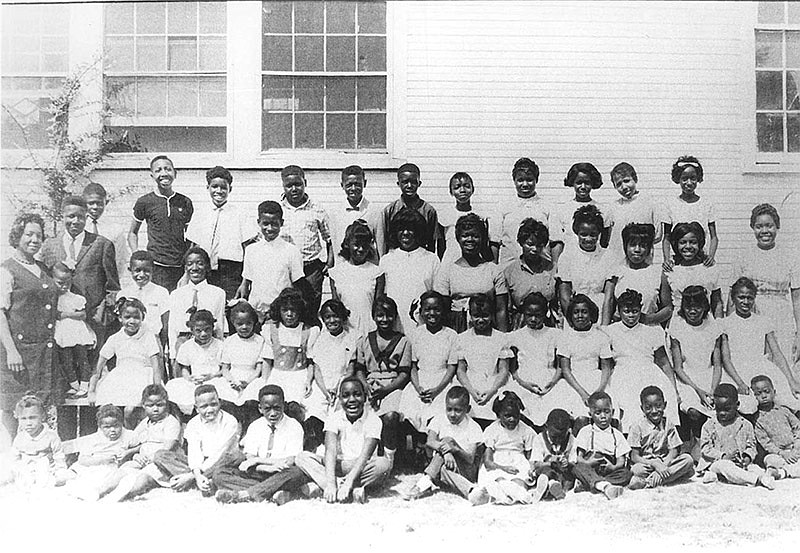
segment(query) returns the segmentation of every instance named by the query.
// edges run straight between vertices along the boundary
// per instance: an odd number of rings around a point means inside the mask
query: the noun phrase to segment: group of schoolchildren
[[[455,206],[441,215],[418,195],[421,171],[411,163],[397,170],[401,197],[380,210],[364,199],[365,173],[356,165],[341,171],[346,201],[331,217],[307,196],[304,170],[292,165],[282,170],[283,198],[258,204],[256,229],[228,201],[234,177],[220,166],[206,173],[211,204],[195,213],[191,201],[171,189],[176,173],[170,159],[158,155],[150,165],[157,190],[137,200],[129,238],[131,286],[104,299],[120,328],[103,342],[85,319],[85,299],[69,290],[76,269],[61,261],[51,268],[61,293],[56,335],[72,397],[98,404],[96,433],[78,440],[79,458],[68,469],[58,435],[45,424],[43,403],[34,396],[22,397],[15,412],[20,426],[14,444],[21,481],[66,482],[79,498],[123,501],[159,485],[181,490],[194,486],[223,503],[270,500],[281,505],[297,495],[360,503],[397,468],[396,453],[407,445],[406,434],[425,445],[426,467],[404,498],[417,500],[438,488],[450,489],[473,503],[531,503],[581,489],[616,499],[624,489],[652,488],[693,478],[774,488],[775,479],[800,476],[800,422],[792,410],[800,385],[767,320],[755,314],[757,286],[744,276],[731,285],[729,314],[725,319],[714,259],[718,243],[711,207],[695,193],[703,171],[697,158],[681,157],[672,168],[682,192],[665,217],[638,193],[635,168],[621,162],[610,173],[619,201],[602,209],[589,195],[603,180],[589,162],[573,165],[564,181],[576,197],[556,208],[537,195],[538,165],[523,157],[512,171],[518,202],[486,218],[471,209],[474,185],[468,173],[456,173],[449,182]],[[64,203],[65,228],[85,214],[100,185],[90,185],[88,198],[70,197]],[[752,216],[779,222],[775,209],[763,203]],[[137,249],[140,223],[148,222],[148,251]],[[653,264],[654,248],[665,235],[663,268]],[[98,343],[94,373],[82,371],[94,343]],[[328,278],[333,298],[321,304],[324,277]],[[139,410],[145,416],[128,431]]]

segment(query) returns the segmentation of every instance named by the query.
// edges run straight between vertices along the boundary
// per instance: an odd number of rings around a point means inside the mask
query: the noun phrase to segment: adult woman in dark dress
[[[44,236],[44,223],[41,217],[35,214],[20,214],[13,223],[9,235],[9,243],[14,249],[13,255],[0,264],[0,407],[3,423],[11,435],[15,434],[17,425],[13,415],[14,406],[26,391],[32,391],[46,402],[53,402],[56,383],[52,364],[54,323],[56,319],[58,294],[55,286],[42,264],[34,259],[43,244]]]

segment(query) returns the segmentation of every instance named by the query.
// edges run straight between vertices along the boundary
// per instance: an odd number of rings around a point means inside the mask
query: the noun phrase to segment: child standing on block
[[[631,449],[623,434],[611,425],[614,410],[611,398],[606,392],[596,392],[590,395],[587,402],[592,423],[582,428],[576,437],[574,454],[571,460],[575,465],[573,470],[576,478],[585,488],[593,493],[602,493],[609,499],[614,499],[620,496],[632,478],[631,472],[627,467],[628,457]]]
[[[572,420],[568,412],[562,409],[554,409],[548,415],[545,424],[545,430],[535,437],[530,460],[531,466],[529,473],[529,478],[538,483],[539,478],[544,475],[547,479],[547,496],[556,500],[564,499],[566,490],[571,489],[574,485],[575,478],[572,472],[573,465],[570,461],[575,441],[571,431]]]
[[[281,236],[298,247],[302,255],[304,275],[309,286],[305,293],[310,312],[314,314],[318,313],[321,301],[323,280],[334,265],[335,253],[331,239],[329,218],[326,212],[308,197],[306,190],[306,179],[303,169],[295,165],[289,165],[280,172],[284,193],[281,203],[286,223],[281,229]]]
[[[377,329],[359,340],[351,365],[351,373],[359,377],[368,391],[370,405],[382,421],[382,430],[381,439],[387,459],[392,463],[401,438],[400,426],[402,419],[399,411],[403,388],[408,384],[411,365],[411,346],[407,338],[401,333],[394,330],[394,324],[397,317],[397,305],[390,297],[384,296],[376,300],[373,309],[373,316]]]
[[[643,417],[629,427],[628,442],[631,448],[630,458],[633,464],[631,469],[633,476],[629,484],[630,489],[652,488],[677,482],[691,478],[694,473],[694,461],[688,453],[680,453],[682,441],[678,435],[674,422],[667,419],[664,414],[666,403],[663,392],[657,386],[648,386],[643,389],[640,394]]]
[[[243,280],[235,297],[249,301],[259,315],[259,322],[263,322],[268,315],[272,303],[282,290],[297,283],[304,278],[302,257],[299,249],[279,236],[283,225],[283,210],[278,202],[264,201],[258,205],[258,223],[263,239],[247,246],[244,256]]]
[[[367,391],[362,380],[355,376],[350,376],[343,379],[339,387],[338,397],[341,408],[331,414],[325,424],[325,454],[323,458],[316,454],[304,451],[297,455],[295,462],[323,491],[325,500],[329,503],[352,501],[365,504],[367,488],[378,487],[391,471],[392,463],[387,457],[379,457],[375,455],[382,431],[382,420],[370,409],[366,407]]]
[[[765,451],[764,464],[767,468],[767,472],[777,479],[786,478],[800,478],[800,420],[786,407],[775,403],[775,393],[774,386],[770,378],[764,375],[758,375],[752,379],[751,386],[758,403],[758,410],[756,414],[754,427],[756,439]]]
[[[728,383],[718,385],[714,392],[714,408],[717,416],[708,420],[703,426],[701,440],[702,463],[698,468],[698,472],[704,472],[703,483],[712,483],[720,479],[732,484],[755,486],[759,485],[771,490],[774,489],[774,478],[753,463],[756,453],[756,442],[752,424],[739,415],[737,411],[739,402],[736,387]]]
[[[436,246],[439,239],[439,229],[438,215],[436,209],[418,195],[418,189],[422,185],[420,168],[412,163],[405,163],[397,169],[397,184],[400,189],[401,197],[384,207],[380,223],[383,229],[388,229],[391,234],[392,220],[404,209],[418,213],[423,220],[422,231],[417,235],[418,244],[431,253],[436,253]],[[392,246],[387,239],[383,246],[382,255],[388,252]],[[386,236],[386,230],[382,233]]]
[[[481,446],[483,438],[481,429],[469,415],[470,403],[469,393],[462,386],[453,386],[447,393],[443,411],[436,414],[428,426],[428,436],[426,445],[433,453],[433,458],[426,468],[423,475],[403,497],[407,500],[418,499],[432,492],[434,485],[441,485],[457,493],[466,499],[475,487],[478,469],[482,457]]]
[[[88,393],[88,384],[91,373],[89,365],[89,350],[94,347],[96,340],[95,334],[86,323],[86,300],[83,296],[73,293],[71,289],[74,271],[62,262],[58,262],[53,268],[52,273],[53,279],[59,291],[58,308],[58,318],[55,324],[54,339],[58,347],[57,352],[60,365],[66,380],[70,388],[66,394],[67,398],[85,398]]]

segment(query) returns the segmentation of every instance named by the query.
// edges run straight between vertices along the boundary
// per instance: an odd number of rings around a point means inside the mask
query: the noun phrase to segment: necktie
[[[193,291],[192,302],[192,307],[195,311],[197,310],[199,298],[198,297],[198,289],[194,287]]]
[[[209,254],[212,266],[212,269],[216,269],[218,261],[218,241],[217,230],[221,213],[221,208],[215,209],[216,215],[215,221],[213,229],[212,234],[211,244]]]
[[[73,237],[70,247],[70,256],[72,261],[75,262],[77,258],[78,248],[77,244],[77,240]]]
[[[274,444],[276,427],[273,425],[269,425],[270,429],[270,434],[267,446],[266,456],[268,459],[271,455]]]
[[[91,218],[92,230],[91,232],[95,234],[99,234],[97,220]]]

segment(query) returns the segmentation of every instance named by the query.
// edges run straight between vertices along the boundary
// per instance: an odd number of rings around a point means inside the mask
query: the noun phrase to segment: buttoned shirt
[[[66,258],[72,262],[74,269],[74,265],[79,254],[86,235],[86,231],[82,231],[74,238],[67,232],[63,232],[63,243],[66,254]]]
[[[203,204],[195,213],[186,230],[186,239],[200,246],[208,252],[211,260],[212,269],[217,269],[219,259],[238,262],[243,260],[243,249],[242,244],[257,234],[258,230],[253,216],[249,217],[245,216],[238,207],[228,202],[217,208],[213,203]]]
[[[187,423],[184,434],[188,445],[187,450],[188,465],[191,470],[199,469],[203,471],[214,465],[226,451],[235,446],[240,430],[239,425],[236,418],[224,411],[220,410],[216,418],[211,421],[206,421],[201,415],[197,415]]]
[[[338,255],[341,249],[347,227],[357,220],[361,219],[366,222],[368,227],[372,231],[378,253],[382,252],[382,246],[384,242],[383,231],[379,223],[381,215],[381,210],[362,196],[362,200],[354,207],[346,200],[340,204],[331,214],[331,225],[332,245],[335,252]]]
[[[284,224],[281,229],[281,236],[286,240],[295,244],[300,250],[304,263],[323,258],[323,243],[331,240],[329,217],[325,211],[308,197],[300,206],[293,206],[283,197],[281,203],[284,213]]]

